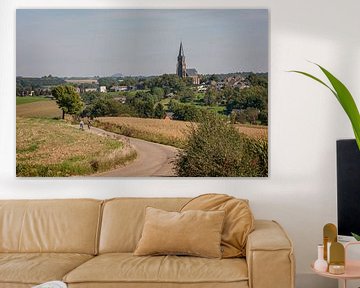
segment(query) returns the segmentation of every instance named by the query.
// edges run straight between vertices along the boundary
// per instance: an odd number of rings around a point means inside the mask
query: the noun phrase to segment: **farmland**
[[[40,101],[30,102],[22,104],[17,105],[16,108],[17,117],[35,117],[56,118],[60,118],[62,114],[61,110],[58,107],[55,101],[51,100],[47,101]],[[27,97],[22,97],[25,98],[29,98]]]
[[[106,130],[132,137],[143,139],[145,140],[177,147],[182,147],[186,141],[188,131],[191,126],[196,124],[186,121],[181,121],[161,119],[140,118],[130,117],[99,117],[96,125]],[[261,126],[235,124],[236,129],[240,132],[251,138],[262,139],[267,139],[267,127]]]
[[[17,176],[28,176],[32,177],[37,176],[61,176],[85,175],[107,170],[123,164],[135,158],[137,154],[123,143],[117,140],[106,138],[81,131],[70,126],[61,120],[57,120],[37,118],[22,118],[18,117],[16,129],[17,142],[16,144]]]
[[[34,96],[28,96],[24,97],[16,97],[16,105],[20,105],[30,103],[42,101],[49,101],[50,99],[44,97]]]

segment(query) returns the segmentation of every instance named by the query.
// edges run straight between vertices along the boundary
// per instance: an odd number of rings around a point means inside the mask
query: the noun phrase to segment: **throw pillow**
[[[151,255],[189,255],[210,258],[221,258],[221,235],[225,213],[224,211],[197,211],[191,210],[183,212],[170,212],[150,207],[146,208],[145,220],[141,237],[133,254],[138,256]]]
[[[214,211],[221,210],[226,212],[225,217],[221,243],[222,251],[222,258],[242,257],[246,256],[246,243],[248,234],[254,230],[254,218],[248,204],[248,200],[241,200],[225,194],[203,194],[191,200],[182,207],[181,211],[196,210],[201,210]]]

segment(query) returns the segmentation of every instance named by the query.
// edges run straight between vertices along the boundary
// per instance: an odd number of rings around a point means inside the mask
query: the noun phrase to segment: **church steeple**
[[[185,78],[186,76],[186,68],[185,57],[183,49],[182,40],[180,44],[179,53],[177,59],[177,65],[176,74],[181,78]]]
[[[184,54],[182,42],[181,40],[179,51],[179,53],[178,57],[183,56],[184,58]]]

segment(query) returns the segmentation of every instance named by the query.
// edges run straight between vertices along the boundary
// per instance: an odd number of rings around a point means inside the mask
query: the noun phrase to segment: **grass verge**
[[[81,131],[69,126],[64,122],[60,120],[56,120],[36,118],[17,118],[17,139],[16,148],[17,152],[16,175],[22,177],[62,177],[87,175],[106,171],[128,163],[136,158],[136,152],[120,141]]]

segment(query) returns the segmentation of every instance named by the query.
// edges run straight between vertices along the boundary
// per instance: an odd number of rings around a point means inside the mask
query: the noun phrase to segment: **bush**
[[[241,134],[230,124],[215,114],[210,113],[204,116],[203,120],[197,127],[193,126],[190,131],[188,141],[184,148],[179,154],[175,162],[176,169],[179,176],[188,177],[236,177],[240,176],[245,177],[260,177],[267,176],[267,144],[266,140],[261,140],[249,139],[245,136]]]
[[[268,139],[262,139],[244,138],[245,142],[244,149],[246,152],[242,160],[243,164],[243,172],[246,177],[268,177]]]

